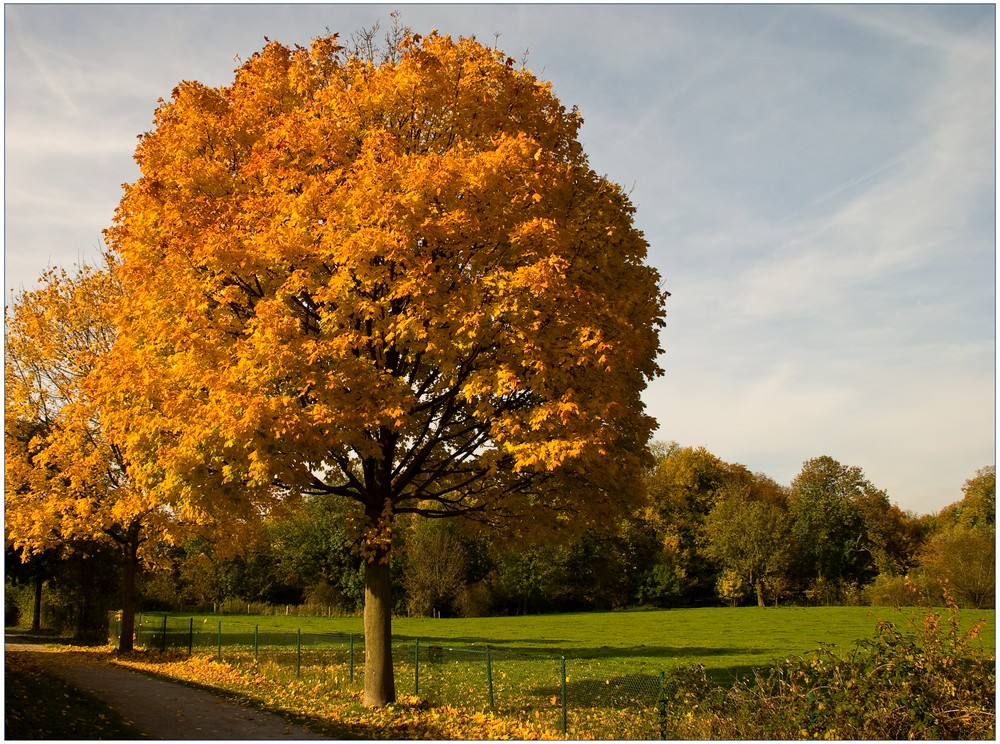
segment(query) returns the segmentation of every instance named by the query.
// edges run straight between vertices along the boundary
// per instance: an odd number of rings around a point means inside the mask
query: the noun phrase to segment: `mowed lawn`
[[[799,656],[828,645],[840,653],[852,651],[858,640],[873,637],[879,618],[893,623],[905,632],[920,624],[930,610],[923,608],[820,607],[748,607],[626,611],[481,618],[397,618],[392,621],[394,642],[483,647],[566,657],[568,668],[575,668],[580,675],[651,674],[681,666],[701,663],[718,682],[791,656]],[[243,632],[257,624],[260,632],[301,630],[303,634],[338,633],[363,633],[361,617],[291,617],[281,616],[195,615],[195,627],[214,630],[221,620],[223,633]],[[960,616],[963,629],[984,618],[980,642],[990,649],[995,646],[995,610],[962,610]],[[948,615],[944,611],[943,626],[948,627]],[[191,617],[174,612],[173,617]]]

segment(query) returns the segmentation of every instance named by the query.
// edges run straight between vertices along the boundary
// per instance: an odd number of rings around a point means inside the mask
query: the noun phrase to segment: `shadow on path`
[[[345,739],[370,738],[370,733],[362,727],[304,718],[294,722],[273,713],[257,709],[246,697],[236,703],[237,695],[225,699],[211,692],[86,659],[84,654],[65,653],[39,644],[25,643],[16,637],[6,636],[5,654],[28,654],[32,663],[43,671],[106,703],[116,710],[137,729],[154,738],[176,740],[300,740],[330,738]]]

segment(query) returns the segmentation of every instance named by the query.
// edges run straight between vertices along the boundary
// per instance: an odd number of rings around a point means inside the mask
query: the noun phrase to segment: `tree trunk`
[[[35,577],[33,612],[32,621],[32,632],[36,633],[40,632],[41,626],[41,610],[43,587],[44,580],[40,571]]]
[[[757,603],[759,607],[766,607],[765,603],[763,591],[763,581],[758,581],[755,586],[756,590]]]
[[[133,651],[134,645],[136,594],[136,582],[139,564],[138,554],[139,540],[139,530],[137,526],[128,531],[127,537],[122,546],[123,563],[121,593],[122,605],[121,626],[118,650],[123,653]]]
[[[387,552],[366,562],[365,571],[364,631],[365,637],[365,680],[363,701],[365,705],[381,707],[396,701],[393,670],[391,644],[391,585],[389,561]]]

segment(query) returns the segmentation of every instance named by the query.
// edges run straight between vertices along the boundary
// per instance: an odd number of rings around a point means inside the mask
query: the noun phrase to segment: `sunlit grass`
[[[465,619],[396,618],[393,623],[396,688],[401,702],[390,712],[374,713],[360,706],[363,654],[362,618],[312,618],[269,616],[197,616],[185,626],[196,631],[195,653],[203,658],[184,662],[204,676],[210,670],[230,676],[230,688],[271,690],[265,704],[327,721],[331,715],[364,738],[502,738],[509,730],[518,738],[559,735],[563,726],[562,697],[566,696],[565,727],[571,738],[654,738],[658,736],[657,704],[660,672],[700,664],[716,684],[725,685],[760,668],[825,647],[849,652],[859,640],[873,636],[880,618],[904,627],[927,614],[925,609],[830,607],[826,608],[716,608]],[[995,612],[962,611],[961,622],[968,627],[981,618],[986,620],[980,642],[991,649],[995,642]],[[151,628],[163,623],[149,617]]]
[[[394,642],[481,648],[564,657],[579,676],[593,670],[596,678],[609,673],[648,674],[696,663],[704,665],[710,674],[719,679],[744,673],[749,669],[826,646],[849,649],[858,640],[872,636],[880,619],[903,625],[927,612],[919,608],[825,607],[749,607],[635,611],[482,618],[433,619],[400,617],[393,620]],[[221,621],[224,638],[237,631],[251,639],[255,625],[261,634],[284,631],[283,645],[294,645],[294,632],[300,628],[304,637],[316,634],[345,634],[334,643],[346,646],[346,634],[353,634],[360,645],[364,628],[360,617],[311,618],[307,617],[195,615],[195,629],[203,628],[207,646]],[[963,610],[962,622],[970,625],[982,617],[987,620],[982,643],[995,645],[995,610]]]

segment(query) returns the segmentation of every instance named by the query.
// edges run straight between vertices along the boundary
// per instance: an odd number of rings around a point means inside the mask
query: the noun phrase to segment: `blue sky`
[[[403,21],[422,34],[433,29],[498,45],[546,80],[566,105],[578,105],[585,121],[581,137],[594,169],[629,189],[655,265],[672,295],[662,339],[665,376],[653,382],[643,399],[660,424],[657,439],[698,446],[788,484],[808,458],[827,455],[860,468],[902,508],[927,514],[961,498],[962,483],[995,459],[995,70],[995,9],[993,5],[393,5],[5,5],[5,289],[30,288],[47,264],[69,265],[96,256],[124,183],[139,175],[131,157],[137,134],[150,128],[155,103],[184,78],[218,86],[231,81],[234,67],[270,39],[303,45],[328,28],[346,37],[400,9]]]

